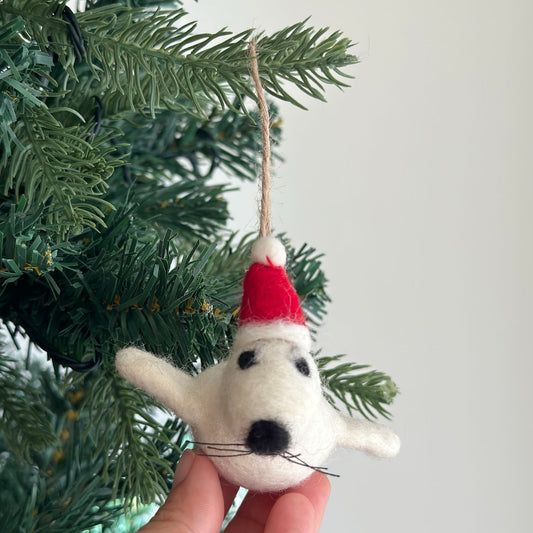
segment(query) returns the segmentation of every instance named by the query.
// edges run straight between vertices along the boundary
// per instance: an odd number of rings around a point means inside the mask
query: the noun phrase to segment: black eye
[[[295,365],[298,371],[305,376],[309,376],[310,374],[310,370],[307,361],[303,358],[301,358],[295,361]]]
[[[255,352],[252,350],[248,351],[245,351],[241,353],[238,359],[238,363],[240,368],[244,370],[250,367],[256,363],[255,358]]]

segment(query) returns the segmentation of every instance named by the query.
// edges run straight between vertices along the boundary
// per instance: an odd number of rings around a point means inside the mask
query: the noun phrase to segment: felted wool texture
[[[253,263],[260,263],[265,265],[278,266],[284,267],[286,263],[286,251],[282,243],[277,239],[271,236],[265,236],[256,240],[252,247],[251,258]]]
[[[298,439],[321,400],[321,384],[318,370],[309,353],[293,342],[275,338],[259,340],[250,345],[245,345],[243,351],[251,351],[255,353],[254,364],[244,370],[239,367],[240,352],[238,343],[227,363],[223,379],[224,386],[228,389],[220,399],[220,405],[228,409],[224,417],[236,432],[239,425],[244,432],[255,420],[275,420],[290,431],[291,440]],[[304,375],[296,368],[296,362],[301,359],[305,360],[309,368],[309,376]]]
[[[240,312],[240,325],[252,322],[264,322],[278,320],[284,320],[305,326],[305,318],[300,306],[299,298],[286,273],[282,266],[275,266],[253,263],[248,269],[243,282],[243,294]]]
[[[263,237],[255,243],[252,252],[253,263],[245,274],[239,326],[230,356],[227,360],[205,370],[194,378],[175,368],[169,362],[136,348],[126,348],[117,354],[116,367],[123,377],[152,395],[190,425],[195,438],[205,454],[210,456],[220,474],[230,482],[257,491],[280,491],[299,484],[313,472],[312,467],[322,467],[336,445],[358,449],[382,457],[394,456],[399,448],[399,439],[392,431],[378,424],[344,417],[335,411],[323,395],[318,368],[311,354],[311,339],[297,294],[284,269],[286,257],[284,246],[272,237]]]
[[[120,375],[135,386],[147,392],[157,400],[177,414],[183,412],[192,413],[195,408],[195,386],[193,378],[175,367],[171,363],[148,352],[134,347],[128,347],[119,351],[116,356],[115,365]],[[194,421],[189,417],[188,424]]]
[[[337,419],[337,444],[339,447],[352,448],[380,458],[387,458],[396,456],[400,449],[401,443],[399,437],[384,425],[379,424],[360,419],[342,416]]]
[[[336,445],[358,449],[380,457],[391,457],[399,451],[399,438],[390,430],[376,423],[344,417],[334,410],[323,396],[317,367],[307,348],[292,341],[278,338],[248,339],[239,330],[240,339],[234,346],[229,359],[205,370],[197,376],[192,377],[175,368],[168,362],[144,351],[133,348],[122,349],[117,356],[117,369],[122,376],[155,397],[191,426],[195,439],[216,445],[216,452],[207,445],[200,446],[206,455],[216,455],[212,460],[220,474],[230,482],[252,490],[274,492],[299,484],[314,471],[309,468],[292,462],[282,455],[261,455],[253,453],[236,457],[235,449],[244,449],[243,453],[248,453],[245,443],[251,425],[258,420],[274,420],[285,428],[290,436],[287,454],[297,455],[309,465],[324,466],[329,455]],[[256,352],[254,364],[243,370],[238,363],[242,349]],[[294,362],[303,357],[309,366],[309,376],[301,375]],[[224,447],[229,450],[226,457],[217,457],[225,454]]]
[[[244,370],[240,369],[238,362],[240,354],[237,342],[230,357],[221,367],[221,385],[218,398],[207,400],[213,407],[212,420],[224,420],[224,426],[213,430],[200,427],[194,430],[200,440],[219,443],[243,443],[251,425],[258,420],[274,420],[289,431],[290,441],[287,453],[297,455],[310,465],[323,464],[334,444],[330,431],[323,426],[321,412],[323,399],[318,371],[309,353],[293,343],[279,339],[263,339],[242,347],[256,352],[256,363]],[[257,491],[279,491],[302,482],[313,472],[310,468],[292,463],[282,456],[266,456],[252,454],[234,458],[213,457],[213,462],[224,478]],[[304,357],[310,368],[310,376],[303,376],[295,366],[295,362]],[[218,448],[217,455],[224,454]],[[329,413],[329,404],[325,408]]]
[[[244,347],[262,339],[277,339],[289,341],[299,346],[305,351],[310,351],[311,347],[311,338],[309,329],[305,326],[284,321],[283,319],[277,321],[248,323],[238,328],[235,337],[233,351],[244,351]]]

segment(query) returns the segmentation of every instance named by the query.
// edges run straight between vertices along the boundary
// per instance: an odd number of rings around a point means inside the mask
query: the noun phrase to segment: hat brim
[[[242,324],[238,327],[235,340],[234,347],[238,349],[254,343],[255,341],[267,339],[280,339],[295,343],[308,352],[311,348],[311,338],[309,330],[306,326],[285,321],[274,321],[266,323],[256,322]]]

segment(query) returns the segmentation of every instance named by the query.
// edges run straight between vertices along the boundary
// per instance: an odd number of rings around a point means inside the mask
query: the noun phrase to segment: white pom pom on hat
[[[262,237],[257,240],[252,247],[251,256],[253,262],[265,265],[285,267],[286,261],[286,252],[282,243],[274,237],[270,236]]]

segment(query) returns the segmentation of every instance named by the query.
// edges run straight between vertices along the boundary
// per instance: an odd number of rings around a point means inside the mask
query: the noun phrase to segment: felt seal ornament
[[[311,354],[311,338],[297,294],[285,270],[286,252],[281,242],[270,236],[268,111],[259,79],[254,43],[251,43],[252,73],[257,88],[263,135],[262,197],[259,238],[252,247],[252,262],[243,279],[243,293],[238,326],[229,357],[193,377],[173,366],[170,362],[137,348],[127,347],[116,355],[116,367],[124,378],[153,396],[190,426],[197,446],[210,457],[220,474],[231,483],[259,492],[280,491],[300,483],[314,471],[328,473],[324,464],[334,447],[346,447],[363,451],[378,457],[391,457],[399,453],[400,441],[394,432],[382,425],[365,420],[344,416],[337,412],[324,397],[318,368]]]
[[[193,377],[181,371],[165,360],[136,348],[125,348],[116,355],[116,367],[124,378],[152,395],[190,425],[197,445],[210,457],[221,475],[230,482],[257,491],[279,491],[300,483],[315,470],[327,472],[322,466],[333,449],[338,446],[357,449],[379,457],[391,457],[397,454],[400,444],[398,437],[389,429],[379,424],[340,415],[323,396],[318,368],[310,352],[311,339],[297,295],[285,271],[285,251],[281,242],[271,237],[262,237],[254,245],[252,251],[253,263],[245,275],[240,320],[230,357]]]

